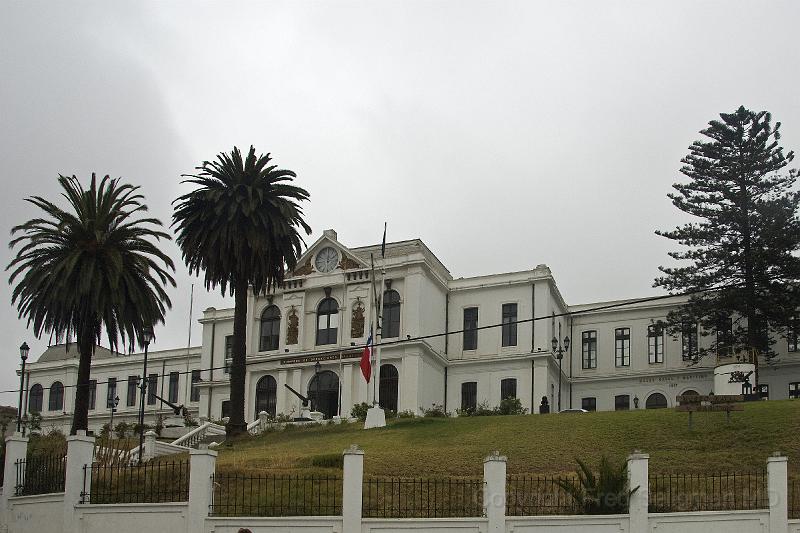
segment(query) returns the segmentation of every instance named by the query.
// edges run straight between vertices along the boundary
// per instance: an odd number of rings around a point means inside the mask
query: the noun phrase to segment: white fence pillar
[[[649,454],[642,453],[637,450],[627,458],[627,470],[629,489],[634,491],[629,500],[629,507],[630,533],[646,533],[649,531],[648,526],[649,486]]]
[[[75,506],[80,504],[81,499],[84,488],[84,479],[86,479],[86,497],[88,498],[91,472],[89,470],[93,461],[95,438],[91,436],[87,436],[85,430],[79,430],[76,435],[67,436],[67,453],[65,471],[65,483],[63,517],[63,533],[70,533],[79,531]],[[88,465],[87,470],[83,468]]]
[[[144,449],[142,453],[142,461],[145,462],[152,460],[156,457],[156,445],[157,435],[154,431],[150,430],[145,433],[144,438]]]
[[[767,459],[768,494],[769,498],[769,533],[788,533],[788,462],[787,457],[781,456],[780,452],[775,452],[775,454]]]
[[[363,462],[365,453],[354,443],[350,448],[343,452],[343,485],[342,506],[343,532],[360,532],[362,528]]]
[[[15,495],[17,470],[16,465],[17,461],[25,459],[27,454],[28,438],[21,435],[21,433],[15,433],[5,438],[5,453],[4,474],[2,492],[0,499],[0,516],[3,524],[8,524],[8,498]]]
[[[499,451],[495,451],[484,459],[484,484],[483,503],[485,515],[488,520],[488,533],[505,533],[506,527],[505,521],[506,505],[506,477],[507,457],[499,455]]]
[[[190,475],[188,509],[187,533],[192,533],[205,531],[205,520],[208,516],[213,499],[213,477],[215,470],[217,451],[207,449],[190,449]]]

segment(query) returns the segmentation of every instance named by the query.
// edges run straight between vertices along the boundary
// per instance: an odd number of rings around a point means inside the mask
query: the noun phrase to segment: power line
[[[387,341],[382,341],[372,346],[390,346],[453,335],[461,334],[467,331],[475,331],[495,328],[515,324],[524,324],[538,321],[583,314],[632,305],[686,296],[703,292],[710,292],[735,287],[742,284],[732,284],[710,289],[699,289],[688,291],[678,294],[669,294],[622,301],[575,311],[566,311],[543,316],[535,317],[465,329],[437,333]],[[365,343],[332,349],[308,352],[303,352],[303,357],[309,357],[338,354],[345,351],[362,350],[367,346]],[[228,368],[229,364],[222,366],[172,372],[165,374],[150,374],[145,378],[155,375],[159,378],[163,378],[172,374],[189,375],[196,371],[207,372]],[[20,389],[0,390],[0,394],[19,393]],[[262,363],[266,361],[245,361],[245,367]],[[67,385],[62,384],[62,388],[77,388],[79,384]],[[95,386],[110,383],[107,381],[93,383]],[[52,387],[42,387],[42,390],[48,390]]]

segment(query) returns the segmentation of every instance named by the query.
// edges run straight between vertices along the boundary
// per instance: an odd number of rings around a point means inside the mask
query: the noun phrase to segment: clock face
[[[333,247],[325,247],[316,255],[315,265],[318,271],[324,273],[328,273],[332,271],[337,267],[339,258],[338,253]]]

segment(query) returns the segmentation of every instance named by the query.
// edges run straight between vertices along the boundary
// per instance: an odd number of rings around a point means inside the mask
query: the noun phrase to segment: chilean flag
[[[370,327],[370,334],[363,352],[362,357],[360,363],[360,367],[363,375],[367,383],[369,383],[371,378],[372,368],[371,362],[372,348],[372,332]]]

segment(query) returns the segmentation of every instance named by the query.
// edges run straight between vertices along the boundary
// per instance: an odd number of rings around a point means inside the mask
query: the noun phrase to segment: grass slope
[[[578,414],[507,416],[443,419],[406,419],[393,421],[385,428],[364,431],[361,423],[338,426],[303,428],[267,432],[256,438],[242,439],[221,447],[218,464],[221,469],[250,471],[295,472],[309,470],[312,458],[327,454],[339,454],[354,442],[365,450],[365,474],[385,476],[477,476],[482,474],[482,459],[493,449],[508,457],[509,474],[572,472],[575,466],[574,457],[596,463],[602,453],[621,461],[635,448],[650,453],[650,472],[750,471],[764,469],[767,456],[778,450],[789,456],[790,473],[796,476],[800,471],[800,401],[748,402],[744,412],[732,413],[732,421],[727,425],[724,413],[696,413],[694,431],[687,429],[687,414],[668,409]]]

